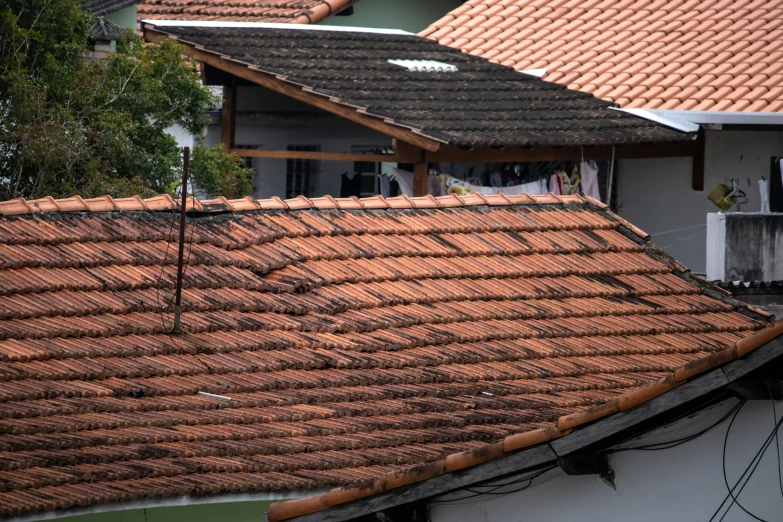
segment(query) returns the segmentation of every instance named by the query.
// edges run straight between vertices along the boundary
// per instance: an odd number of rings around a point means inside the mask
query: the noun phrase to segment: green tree
[[[137,194],[175,193],[180,177],[181,153],[175,140],[165,130],[176,123],[197,137],[206,123],[204,109],[216,101],[210,91],[202,85],[196,71],[197,64],[183,59],[183,46],[169,39],[158,46],[146,44],[130,31],[118,42],[117,51],[102,59],[85,59],[93,16],[83,8],[83,0],[0,0],[0,200],[17,197],[36,198],[47,195],[62,197],[78,194],[89,197],[105,194],[121,197]],[[210,149],[198,146],[194,152],[192,167],[210,195],[244,196],[250,191],[249,174],[239,160],[222,149]]]

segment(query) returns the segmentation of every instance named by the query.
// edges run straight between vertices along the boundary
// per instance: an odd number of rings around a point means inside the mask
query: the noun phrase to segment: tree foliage
[[[175,193],[180,178],[181,156],[176,140],[165,131],[175,123],[197,137],[206,123],[204,110],[216,101],[210,91],[202,86],[194,63],[182,58],[183,46],[168,39],[160,45],[148,45],[130,31],[118,42],[117,51],[102,59],[85,59],[93,16],[82,8],[82,0],[0,0],[0,200],[17,197],[34,198],[45,196],[66,197],[75,194],[94,196],[105,194],[121,197],[136,194]],[[192,165],[207,193],[235,197],[249,194],[248,173],[239,160],[223,150],[196,147]]]

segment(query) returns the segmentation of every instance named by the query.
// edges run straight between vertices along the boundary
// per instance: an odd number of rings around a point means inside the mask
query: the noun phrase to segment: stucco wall
[[[638,522],[669,520],[676,521],[708,521],[727,494],[722,470],[724,438],[729,421],[725,421],[699,438],[676,447],[660,451],[629,451],[612,454],[610,461],[615,474],[616,492],[596,476],[566,476],[558,468],[537,479],[532,487],[524,491],[507,495],[484,495],[459,502],[433,504],[430,513],[432,522],[450,522],[458,520],[477,522],[569,521],[592,522],[631,521]],[[774,427],[771,401],[755,401],[745,404],[732,427],[726,451],[727,475],[732,486],[736,482]],[[773,441],[739,498],[743,506],[763,520],[783,520],[783,499],[779,485],[776,449]],[[644,439],[645,444],[677,439],[699,431],[716,422],[731,405],[727,403],[692,418],[686,418],[662,430],[662,434]],[[727,522],[743,522],[753,520],[734,505],[723,520]],[[438,498],[442,503],[467,493]],[[783,415],[783,403],[777,402],[778,416]],[[502,494],[508,488],[495,491]]]
[[[699,193],[691,189],[692,160],[688,158],[674,158],[623,160],[618,161],[619,189],[619,211],[621,215],[648,233],[656,244],[695,272],[704,272],[706,265],[706,214],[720,210],[706,197],[718,183],[728,183],[731,178],[739,178],[739,187],[749,196],[746,204],[733,207],[730,211],[757,212],[760,208],[758,180],[763,176],[769,179],[770,157],[783,155],[783,133],[755,131],[708,131],[706,135],[705,190]]]
[[[463,0],[363,0],[353,5],[354,14],[349,16],[331,16],[320,23],[326,25],[399,29],[415,33],[419,32],[448,13],[462,4]]]

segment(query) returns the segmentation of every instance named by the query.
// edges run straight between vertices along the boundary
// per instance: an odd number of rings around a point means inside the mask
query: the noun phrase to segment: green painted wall
[[[264,522],[264,515],[272,501],[253,501],[246,502],[222,503],[140,509],[83,515],[61,518],[57,521],[68,522],[224,522]]]
[[[137,24],[137,8],[135,4],[133,5],[112,13],[105,15],[104,18],[109,21],[123,28],[130,29],[135,31]]]
[[[463,4],[465,0],[361,0],[353,5],[354,14],[349,16],[331,16],[320,23],[326,25],[399,29],[411,32],[417,33],[439,19],[452,10]]]

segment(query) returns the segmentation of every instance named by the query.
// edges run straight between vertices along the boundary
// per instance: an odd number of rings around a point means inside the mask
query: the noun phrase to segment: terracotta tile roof
[[[91,0],[89,3],[89,8],[92,13],[97,16],[101,16],[112,13],[139,3],[139,0]],[[86,5],[87,0],[84,0]]]
[[[518,70],[547,68],[544,78],[631,108],[773,112],[783,112],[783,0],[469,0],[419,34]]]
[[[138,4],[138,20],[149,19],[229,21],[312,24],[317,23],[354,3],[359,0],[141,0]]]
[[[177,203],[169,197],[15,200],[0,206],[0,517],[151,498],[338,487],[330,497],[281,504],[269,512],[274,520],[456,469],[567,433],[572,427],[641,402],[702,371],[740,356],[779,333],[766,316],[692,276],[648,242],[646,235],[593,200],[550,195],[399,198],[187,201],[194,214],[188,219],[182,322],[186,333],[169,336],[176,271]]]
[[[610,104],[589,95],[529,76],[414,35],[382,34],[347,30],[337,31],[233,27],[154,26],[146,23],[145,31],[153,30],[168,35],[220,57],[227,68],[243,65],[360,111],[439,142],[462,147],[520,145],[589,145],[676,141],[686,141],[688,135],[653,122],[610,109]],[[388,60],[434,61],[456,67],[456,72],[410,70]]]

